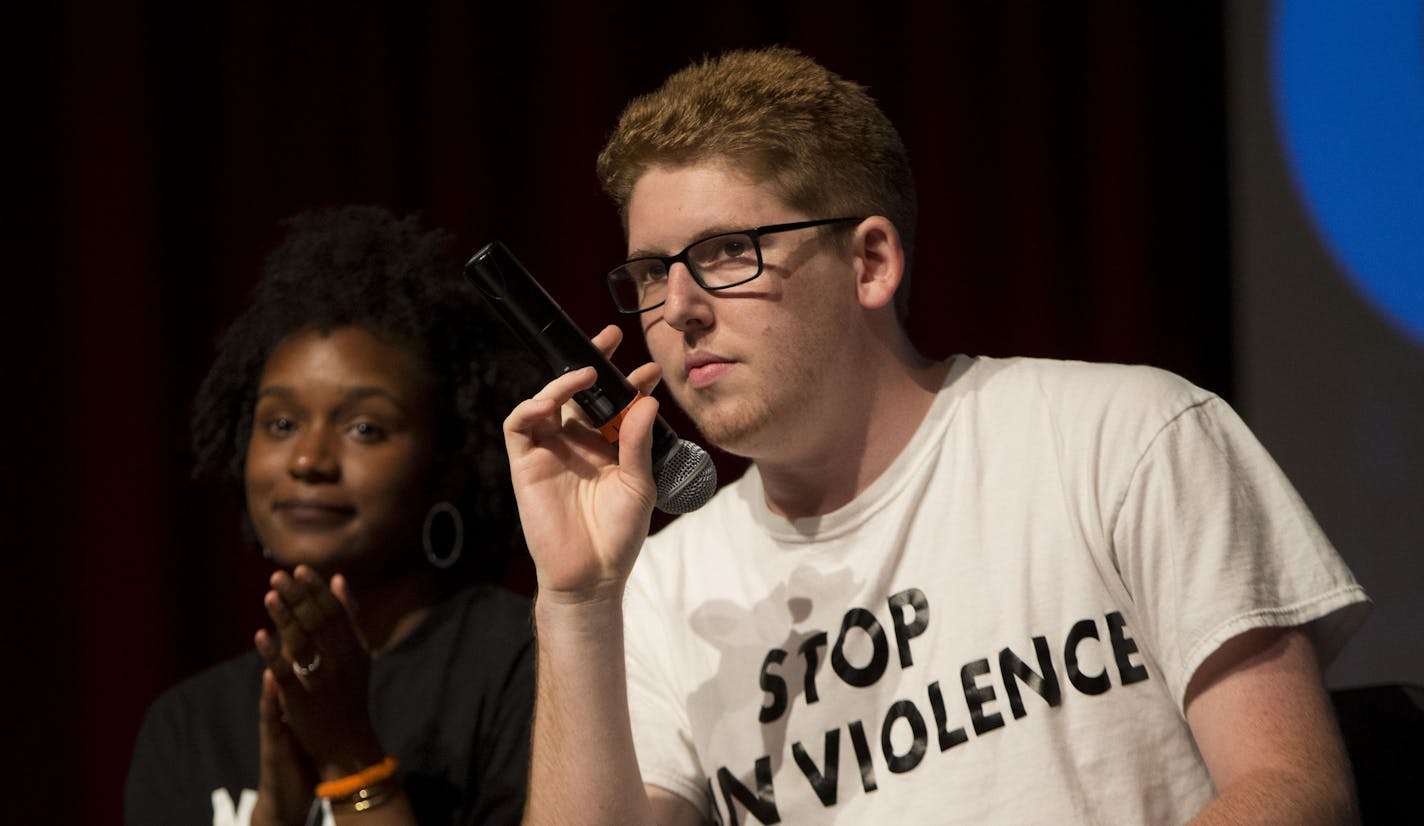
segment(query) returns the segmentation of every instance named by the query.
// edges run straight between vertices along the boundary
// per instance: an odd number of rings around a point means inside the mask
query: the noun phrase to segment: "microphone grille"
[[[680,439],[677,445],[655,471],[655,481],[658,493],[656,505],[662,511],[672,514],[682,514],[698,509],[708,501],[716,491],[716,468],[707,452],[698,445]]]

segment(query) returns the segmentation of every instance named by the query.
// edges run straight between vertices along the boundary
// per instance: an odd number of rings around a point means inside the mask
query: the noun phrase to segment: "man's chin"
[[[765,439],[770,418],[762,407],[744,404],[733,404],[726,401],[703,405],[695,409],[683,408],[697,428],[705,442],[727,453],[748,458],[756,458],[758,444]]]

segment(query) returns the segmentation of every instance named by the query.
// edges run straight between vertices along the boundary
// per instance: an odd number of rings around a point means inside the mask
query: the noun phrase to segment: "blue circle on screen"
[[[1417,342],[1424,345],[1424,0],[1380,0],[1361,4],[1334,0],[1282,0],[1276,4],[1272,32],[1271,57],[1276,113],[1288,161],[1308,210],[1327,247],[1369,301]]]

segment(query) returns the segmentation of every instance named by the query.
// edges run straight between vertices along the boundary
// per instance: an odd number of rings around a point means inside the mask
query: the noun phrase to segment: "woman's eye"
[[[279,416],[271,418],[267,422],[265,428],[268,433],[275,436],[283,436],[295,430],[296,424],[290,418]]]
[[[357,422],[351,426],[350,431],[358,440],[365,441],[379,441],[383,439],[386,434],[383,428],[370,422]]]

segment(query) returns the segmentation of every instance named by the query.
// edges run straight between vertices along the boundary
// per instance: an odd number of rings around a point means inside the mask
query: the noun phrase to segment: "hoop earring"
[[[422,546],[426,557],[430,564],[439,569],[447,569],[455,564],[462,554],[464,534],[462,517],[459,510],[447,501],[441,501],[431,506],[425,517],[422,528]],[[445,556],[437,555],[432,546],[431,535],[433,522],[438,514],[448,514],[453,523],[454,537],[448,552]]]

